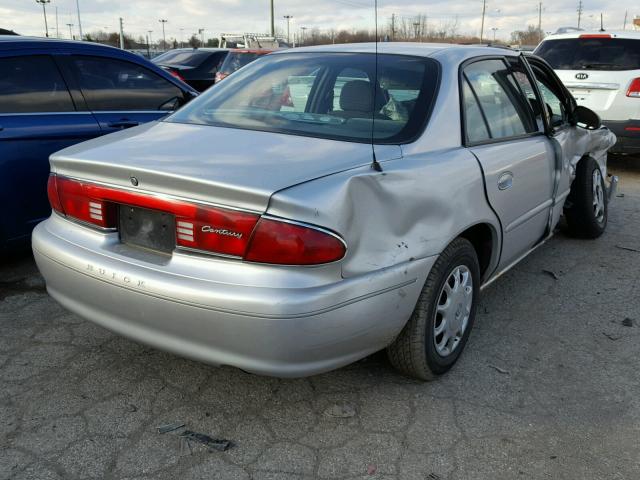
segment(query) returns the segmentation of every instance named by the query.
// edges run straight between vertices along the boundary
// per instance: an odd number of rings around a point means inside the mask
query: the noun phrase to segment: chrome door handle
[[[513,184],[513,174],[510,172],[503,172],[505,173],[501,174],[498,180],[498,186],[499,190],[505,190],[511,188]]]

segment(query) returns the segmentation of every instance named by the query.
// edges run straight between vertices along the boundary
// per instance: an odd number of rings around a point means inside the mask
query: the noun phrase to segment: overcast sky
[[[124,31],[137,36],[152,30],[154,40],[161,38],[162,29],[158,19],[167,19],[166,36],[180,39],[181,29],[185,39],[200,28],[205,28],[205,36],[212,37],[221,32],[235,33],[246,32],[267,32],[269,27],[269,0],[79,0],[83,32],[101,30],[117,31],[119,17],[124,18]],[[293,15],[292,32],[302,27],[328,29],[374,28],[373,0],[275,0],[276,28],[286,31],[286,23],[282,15]],[[426,13],[429,27],[458,21],[459,34],[479,34],[482,0],[417,1],[413,0],[378,0],[379,25],[387,25],[392,13],[403,18]],[[487,17],[484,29],[498,28],[497,38],[508,39],[511,32],[538,22],[538,2],[530,0],[487,1]],[[24,35],[44,35],[44,22],[42,8],[35,0],[0,0],[0,27],[12,29]],[[604,13],[605,27],[621,30],[627,9],[630,19],[640,14],[640,3],[636,0],[583,0],[583,28],[598,28],[600,12]],[[552,33],[559,27],[577,25],[577,0],[556,0],[543,2],[542,29]],[[47,7],[50,35],[55,36],[55,8],[57,6],[60,37],[69,37],[69,22],[77,36],[76,0],[51,0]]]

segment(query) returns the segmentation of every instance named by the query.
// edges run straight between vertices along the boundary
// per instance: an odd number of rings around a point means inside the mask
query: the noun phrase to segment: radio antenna
[[[377,0],[374,0],[375,37],[374,39],[375,45],[375,71],[373,85],[373,94],[372,117],[371,136],[372,158],[373,158],[371,166],[375,171],[382,172],[382,165],[377,161],[374,142],[375,136],[375,122],[377,98],[378,74],[378,17]]]

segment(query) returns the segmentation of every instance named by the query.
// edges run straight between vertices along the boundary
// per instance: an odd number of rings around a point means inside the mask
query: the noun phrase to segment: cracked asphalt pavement
[[[638,367],[640,328],[640,159],[620,158],[610,168],[621,177],[619,196],[611,206],[608,231],[596,241],[573,240],[561,233],[485,291],[471,339],[457,367],[434,383],[419,383],[397,375],[381,353],[340,370],[306,379],[284,380],[254,376],[231,368],[216,368],[183,359],[122,339],[64,310],[49,297],[29,255],[0,264],[0,479],[308,479],[351,478],[452,480],[473,479],[640,479],[640,371]],[[223,453],[179,436],[186,429],[233,442],[233,447]],[[157,426],[183,422],[186,427],[159,435]]]

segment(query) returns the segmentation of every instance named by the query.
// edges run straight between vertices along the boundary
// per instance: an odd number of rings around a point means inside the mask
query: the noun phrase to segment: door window
[[[551,125],[558,128],[568,122],[568,116],[563,102],[560,97],[555,91],[553,84],[539,67],[533,65],[533,69],[537,84],[550,117]]]
[[[476,98],[471,89],[467,80],[464,78],[463,89],[463,103],[465,123],[465,129],[467,141],[473,143],[481,142],[490,139],[490,135],[486,124]]]
[[[538,131],[531,115],[530,109],[510,70],[502,60],[486,60],[473,63],[465,68],[464,75],[469,83],[469,93],[474,92],[487,121],[490,135],[492,139],[500,139],[520,136]],[[472,101],[466,99],[463,86],[463,96],[465,104]]]
[[[29,56],[0,58],[0,113],[74,112],[74,105],[66,85],[52,58],[46,55],[40,56]]]
[[[180,89],[162,77],[143,67],[130,62],[101,57],[77,56],[72,60],[78,76],[78,80],[89,109],[93,111],[106,111],[165,110],[174,110],[182,99],[182,93]]]

